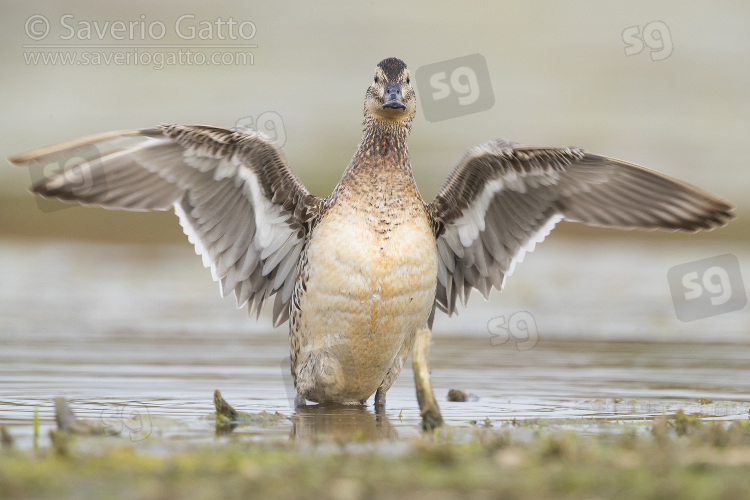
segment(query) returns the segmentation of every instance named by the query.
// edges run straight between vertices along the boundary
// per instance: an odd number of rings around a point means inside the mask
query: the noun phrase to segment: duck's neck
[[[344,174],[344,179],[351,175],[385,178],[403,175],[412,176],[407,144],[407,140],[409,132],[409,127],[402,123],[381,121],[367,118],[364,123],[365,127],[363,136],[353,157]]]
[[[331,197],[332,202],[350,206],[362,212],[400,209],[403,214],[416,206],[422,208],[423,203],[414,179],[408,153],[407,142],[409,131],[409,124],[369,120],[365,120],[365,128],[363,136],[353,157]],[[388,212],[390,218],[395,217],[392,212]]]

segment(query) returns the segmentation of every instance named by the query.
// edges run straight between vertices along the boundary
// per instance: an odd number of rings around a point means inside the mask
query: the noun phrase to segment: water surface
[[[214,439],[212,394],[217,387],[235,408],[254,413],[264,411],[293,417],[270,426],[248,425],[235,431],[255,438],[305,439],[358,430],[365,439],[405,437],[418,433],[420,417],[408,366],[389,393],[386,414],[376,415],[372,406],[347,408],[314,406],[295,412],[288,366],[287,327],[272,329],[267,315],[256,321],[234,307],[232,299],[219,299],[216,286],[189,246],[133,246],[47,242],[1,241],[0,245],[2,286],[0,290],[0,419],[23,446],[31,446],[33,411],[38,407],[44,441],[47,429],[54,427],[54,397],[65,396],[80,417],[117,424],[125,437],[136,439],[157,435],[190,442]],[[581,259],[581,242],[548,242],[521,266],[504,291],[485,303],[476,295],[458,317],[438,319],[431,354],[433,380],[446,423],[456,427],[489,420],[493,425],[538,418],[565,423],[647,419],[679,409],[717,419],[746,419],[750,408],[750,324],[746,310],[689,323],[676,321],[664,280],[667,267],[719,251],[713,248],[686,249],[661,244],[647,250],[639,244],[595,243],[599,257]],[[488,321],[524,310],[535,320],[537,338],[533,345],[510,341],[500,345],[489,337]],[[444,397],[452,387],[476,396],[466,403],[449,403]],[[731,249],[743,261],[748,255],[740,244]],[[129,417],[140,416],[140,429]]]

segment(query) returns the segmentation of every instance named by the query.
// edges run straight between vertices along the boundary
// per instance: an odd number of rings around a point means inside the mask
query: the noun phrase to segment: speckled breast
[[[298,392],[311,401],[361,402],[365,400],[379,388],[390,368],[397,362],[400,371],[399,355],[406,342],[409,349],[416,329],[424,325],[434,301],[438,260],[434,237],[423,208],[417,206],[398,217],[362,211],[343,203],[332,209],[315,228],[307,252],[305,291],[299,296],[299,309],[292,326],[293,369]]]

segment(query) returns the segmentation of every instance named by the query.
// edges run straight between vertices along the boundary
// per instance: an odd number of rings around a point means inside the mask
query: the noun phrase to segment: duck
[[[428,345],[436,310],[453,316],[475,288],[487,299],[492,288],[500,290],[526,252],[532,251],[561,220],[613,228],[696,232],[723,226],[734,217],[732,205],[696,187],[637,165],[572,147],[539,147],[499,139],[468,149],[431,202],[423,201],[413,175],[407,143],[418,104],[406,63],[392,56],[378,63],[365,95],[362,138],[338,185],[326,199],[311,194],[293,172],[278,145],[253,129],[171,124],[99,134],[10,157],[9,162],[19,165],[59,163],[66,166],[31,185],[31,191],[41,196],[107,208],[140,211],[174,209],[187,236],[219,285],[222,297],[233,293],[239,306],[258,316],[265,303],[272,303],[273,325],[289,324],[291,369],[298,402],[364,404],[375,393],[375,407],[384,407],[386,395],[413,349],[418,398],[423,418],[433,426],[443,423],[429,378]]]

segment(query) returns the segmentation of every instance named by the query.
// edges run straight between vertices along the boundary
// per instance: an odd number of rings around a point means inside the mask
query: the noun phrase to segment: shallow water
[[[376,416],[371,403],[366,407],[311,407],[295,412],[288,363],[288,341],[285,327],[273,330],[266,315],[257,322],[234,308],[233,300],[217,298],[216,287],[188,246],[122,246],[43,242],[0,241],[0,314],[0,423],[6,424],[20,446],[31,447],[33,410],[39,408],[42,441],[54,423],[53,397],[66,396],[79,417],[107,422],[135,441],[155,434],[188,442],[214,439],[212,394],[217,387],[239,411],[280,413],[294,418],[266,427],[255,425],[239,427],[235,432],[260,439],[296,437],[303,440],[356,432],[365,440],[416,435],[420,421],[411,372],[408,366],[389,393],[386,414]],[[433,381],[446,423],[459,427],[489,419],[495,426],[515,420],[544,418],[563,423],[639,420],[682,409],[716,419],[746,419],[750,408],[750,324],[747,309],[685,324],[676,320],[664,282],[669,266],[728,250],[659,245],[646,251],[640,244],[596,243],[600,257],[581,259],[581,243],[549,242],[521,266],[504,292],[485,302],[476,297],[456,319],[438,318],[431,355]],[[528,311],[536,325],[534,343],[511,340],[502,345],[488,335],[488,321],[521,311]],[[467,403],[451,403],[444,398],[451,387],[461,389],[477,397]],[[743,263],[748,260],[747,248],[736,244],[731,250]]]

